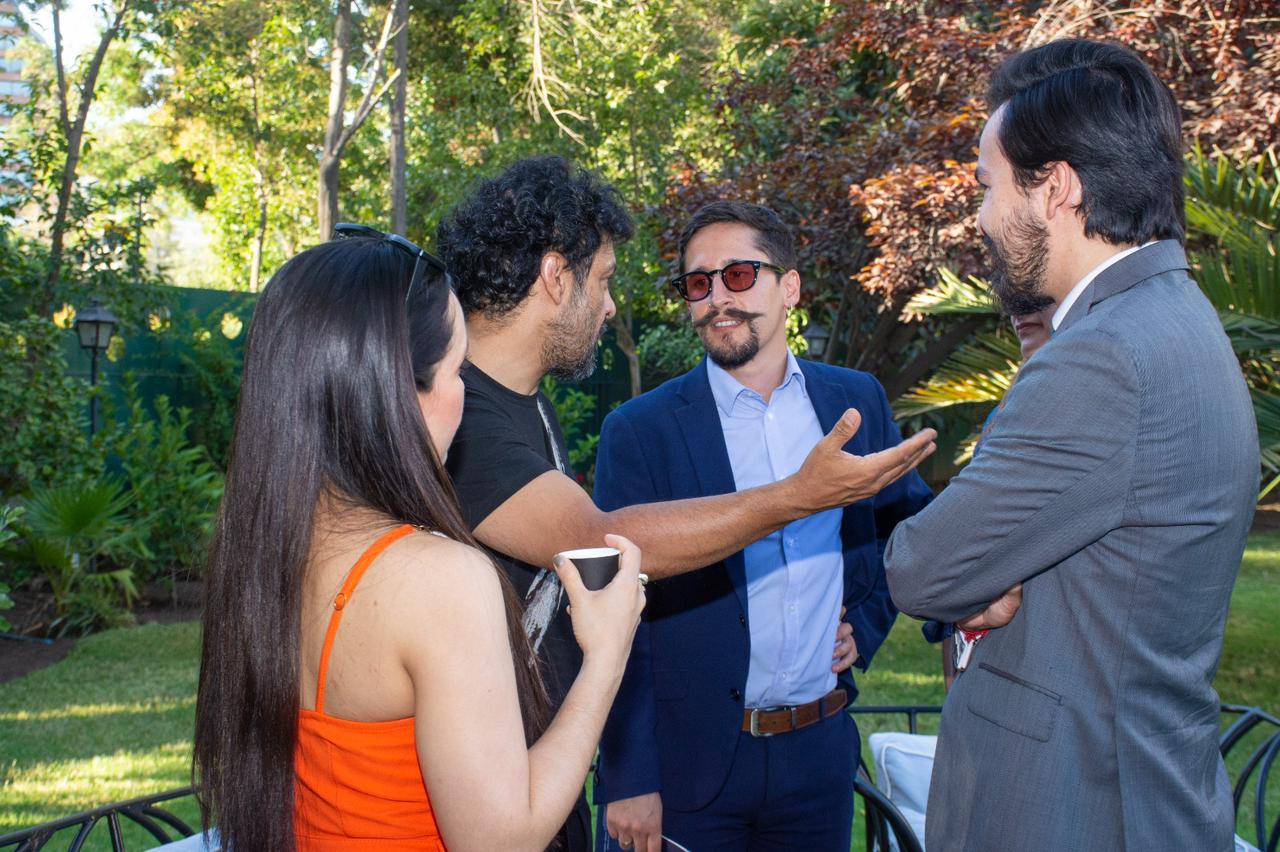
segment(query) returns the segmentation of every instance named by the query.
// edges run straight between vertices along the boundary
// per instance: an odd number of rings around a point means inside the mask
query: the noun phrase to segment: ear
[[[794,307],[798,304],[800,298],[801,286],[801,280],[797,270],[791,269],[786,272],[782,277],[780,282],[783,290],[784,300],[784,304],[787,309]]]
[[[1043,193],[1044,217],[1047,222],[1058,216],[1066,216],[1075,217],[1079,208],[1083,201],[1083,189],[1078,175],[1074,169],[1063,160],[1048,165],[1048,175],[1041,186]]]
[[[571,294],[574,283],[574,277],[567,260],[561,253],[552,251],[545,253],[541,259],[539,267],[539,277],[534,287],[540,286],[554,305],[559,306]]]

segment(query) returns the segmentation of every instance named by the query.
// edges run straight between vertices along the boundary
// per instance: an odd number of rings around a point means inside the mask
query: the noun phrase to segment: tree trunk
[[[327,119],[319,168],[317,217],[320,240],[329,240],[338,216],[338,195],[339,173],[343,143],[344,115],[347,92],[347,74],[349,65],[352,34],[352,0],[339,0],[335,18],[330,69],[330,87]]]
[[[891,402],[905,393],[918,382],[924,379],[962,343],[990,321],[990,316],[968,316],[956,322],[937,338],[929,343],[922,352],[894,375],[889,377],[883,382],[887,396]]]
[[[407,97],[408,61],[408,0],[394,0],[393,25],[396,29],[394,49],[394,61],[397,77],[392,96],[390,118],[390,158],[392,215],[392,231],[404,235],[407,225],[405,114]]]
[[[903,309],[910,298],[910,294],[900,293],[894,295],[879,316],[865,346],[860,352],[851,347],[846,356],[845,365],[861,370],[874,373],[883,355],[882,351],[890,336],[897,326]]]
[[[59,188],[54,218],[51,226],[49,265],[41,313],[51,310],[61,278],[61,270],[68,210],[78,168],[87,116],[95,94],[96,82],[108,48],[119,30],[130,0],[121,0],[113,19],[103,32],[80,87],[80,95],[74,122],[68,122],[69,106],[61,41],[59,8],[56,2],[53,7],[53,20],[55,39],[55,56],[60,101],[59,110],[67,147]]]
[[[266,169],[266,159],[263,149],[263,131],[261,122],[258,80],[256,70],[258,66],[258,56],[254,46],[252,57],[254,72],[251,76],[254,135],[253,149],[254,153],[254,180],[255,192],[258,204],[258,217],[251,253],[249,290],[256,293],[260,289],[265,239],[268,223],[268,199]]]
[[[851,288],[855,286],[853,279],[849,278],[845,282],[841,292],[840,300],[830,329],[827,347],[822,357],[823,363],[834,364],[836,345],[839,338],[848,312],[851,299]],[[852,332],[850,338],[850,348],[854,344]]]
[[[261,272],[263,261],[263,254],[268,222],[268,199],[261,164],[257,163],[255,167],[254,177],[259,211],[252,248],[249,286],[250,292],[258,292],[260,288]]]
[[[631,331],[631,310],[617,312],[609,321],[615,332],[615,338],[618,348],[622,351],[628,362],[631,398],[641,395],[641,381],[640,364],[634,338]]]

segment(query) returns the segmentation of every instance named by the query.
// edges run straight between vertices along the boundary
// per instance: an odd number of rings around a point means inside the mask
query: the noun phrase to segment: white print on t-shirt
[[[563,589],[558,577],[555,573],[544,568],[537,573],[525,596],[525,610],[522,622],[523,629],[531,641],[535,653],[539,651],[541,643],[559,607]],[[551,448],[556,467],[567,476],[567,471],[561,458],[548,415],[544,408],[541,397],[537,397],[536,403],[543,423],[547,441]]]

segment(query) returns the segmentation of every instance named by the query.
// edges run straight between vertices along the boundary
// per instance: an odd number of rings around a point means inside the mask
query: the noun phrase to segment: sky
[[[63,45],[69,60],[84,51],[95,49],[100,32],[103,15],[94,0],[68,0],[60,17]],[[50,47],[53,41],[52,16],[48,6],[43,6],[33,13],[29,7],[23,6],[22,13],[33,29]]]

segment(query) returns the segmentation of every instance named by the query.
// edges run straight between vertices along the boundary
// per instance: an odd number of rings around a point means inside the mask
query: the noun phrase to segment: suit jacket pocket
[[[1044,687],[992,666],[985,662],[961,677],[976,676],[976,682],[969,684],[968,708],[970,712],[1002,728],[1041,742],[1049,742],[1062,696]]]
[[[667,670],[655,669],[653,673],[654,685],[654,696],[656,700],[679,700],[684,698],[688,690],[688,670]]]

